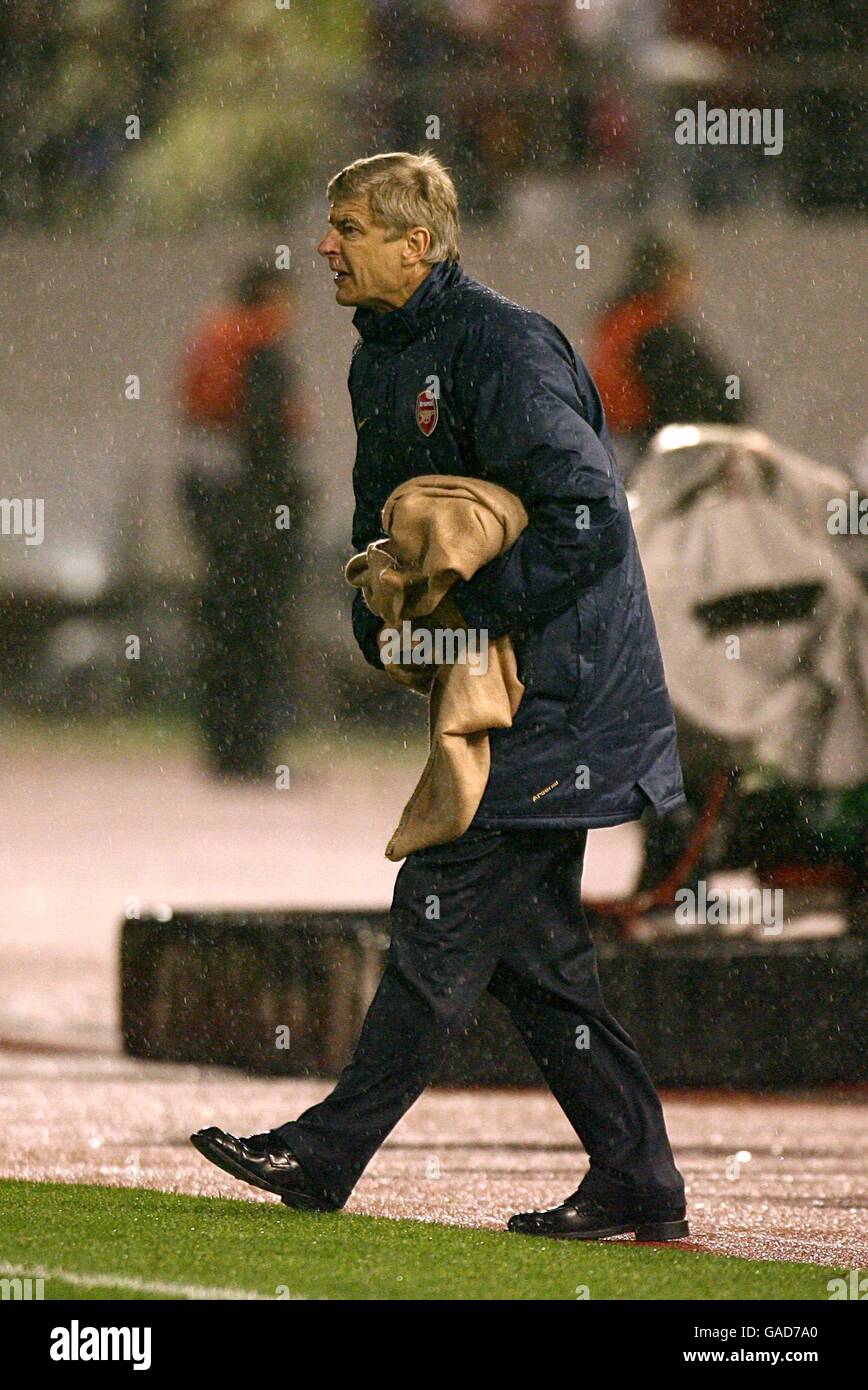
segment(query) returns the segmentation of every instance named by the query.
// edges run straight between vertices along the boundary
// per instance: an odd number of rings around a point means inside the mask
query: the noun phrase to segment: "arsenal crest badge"
[[[432,434],[438,423],[439,413],[438,398],[431,389],[425,389],[417,395],[415,414],[418,427],[426,437]]]

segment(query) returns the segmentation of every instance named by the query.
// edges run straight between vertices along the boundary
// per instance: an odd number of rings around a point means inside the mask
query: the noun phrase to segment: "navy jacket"
[[[353,319],[361,338],[354,351],[348,381],[357,433],[353,546],[358,551],[383,534],[381,510],[392,489],[411,476],[439,473],[485,478],[517,493],[529,514],[529,525],[512,548],[451,591],[469,626],[488,629],[490,638],[511,634],[526,691],[512,728],[490,732],[492,772],[474,824],[500,828],[605,826],[637,818],[649,803],[662,813],[684,801],[675,726],[643,573],[624,492],[610,448],[600,397],[587,371],[566,338],[550,321],[503,298],[464,273],[458,264],[439,262],[403,307],[383,314],[358,308]],[[356,594],[353,606],[353,631],[369,663],[380,666],[376,638],[381,622]]]

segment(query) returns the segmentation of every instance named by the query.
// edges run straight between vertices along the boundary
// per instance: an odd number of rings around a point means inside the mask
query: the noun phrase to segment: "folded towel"
[[[457,579],[466,579],[514,544],[529,519],[520,500],[506,489],[481,480],[447,475],[413,477],[392,491],[381,514],[387,535],[350,560],[345,571],[348,582],[361,589],[368,606],[394,634],[384,652],[384,664],[392,679],[429,696],[429,757],[386,850],[386,857],[396,862],[416,850],[456,839],[467,829],[481,802],[491,768],[488,729],[510,727],[524,692],[509,636],[489,641],[487,633],[471,633],[448,591]],[[388,660],[390,646],[411,660]],[[415,655],[432,657],[426,665],[416,664]]]

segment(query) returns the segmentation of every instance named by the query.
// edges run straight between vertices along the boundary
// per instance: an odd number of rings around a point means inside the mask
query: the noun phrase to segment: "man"
[[[360,338],[350,368],[350,389],[358,437],[353,544],[357,551],[381,535],[381,508],[395,486],[409,477],[437,473],[487,478],[520,496],[530,520],[515,545],[450,591],[469,626],[511,636],[525,692],[512,728],[491,731],[491,774],[474,822],[459,839],[409,854],[396,879],[387,965],[352,1059],[331,1095],[294,1121],[243,1141],[214,1128],[192,1136],[197,1148],[229,1173],[281,1195],[286,1205],[333,1209],[343,1205],[371,1156],[436,1073],[451,1038],[460,1033],[485,988],[504,1002],[591,1159],[579,1190],[549,1212],[516,1215],[508,1227],[527,1234],[591,1239],[630,1231],[650,1240],[686,1236],[683,1183],[673,1161],[658,1098],[631,1041],[604,1007],[579,889],[587,828],[636,819],[650,802],[660,811],[679,805],[683,795],[673,719],[628,509],[609,448],[599,396],[569,343],[551,322],[508,301],[463,273],[459,265],[457,203],[453,182],[435,157],[400,153],[357,161],[329,183],[331,228],[318,247],[333,272],[337,303],[352,308]],[[368,662],[378,667],[380,622],[358,597],[354,600],[353,629]]]
[[[220,776],[252,780],[274,773],[269,764],[280,688],[294,688],[283,662],[293,645],[287,630],[288,594],[302,572],[304,484],[298,468],[305,416],[293,368],[284,346],[292,318],[286,275],[267,261],[251,261],[239,277],[230,302],[210,310],[189,338],[182,365],[181,402],[185,449],[182,500],[208,564],[200,598],[201,655],[198,710],[212,770]]]

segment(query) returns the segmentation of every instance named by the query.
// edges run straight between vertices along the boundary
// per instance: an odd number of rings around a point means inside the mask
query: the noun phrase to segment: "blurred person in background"
[[[371,65],[373,134],[387,146],[414,146],[426,139],[426,123],[432,114],[445,111],[441,91],[447,65],[455,58],[448,7],[443,0],[370,0],[367,21],[371,45]]]
[[[285,341],[292,324],[292,294],[286,274],[265,260],[248,263],[239,277],[230,302],[210,309],[191,333],[181,367],[180,395],[185,443],[181,487],[183,504],[207,564],[198,602],[201,651],[197,696],[198,712],[212,770],[218,775],[254,779],[267,775],[282,691],[291,700],[297,685],[287,664],[298,644],[291,640],[289,599],[300,585],[303,567],[305,486],[299,462],[308,416]]]
[[[567,5],[566,25],[573,52],[572,67],[576,79],[570,96],[571,114],[571,150],[578,163],[615,176],[618,202],[626,199],[634,208],[646,210],[664,199],[666,173],[669,162],[670,132],[661,130],[662,112],[659,90],[649,75],[648,56],[665,32],[667,17],[665,0],[596,0],[585,8]]]
[[[695,317],[699,286],[688,254],[674,242],[647,233],[633,247],[625,281],[597,322],[589,362],[604,405],[607,421],[624,477],[629,477],[647,443],[660,428],[670,423],[743,424],[747,415],[742,382],[738,382],[736,395],[727,372],[701,337]]]
[[[711,6],[704,0],[677,0],[669,9],[669,23],[672,42],[682,45],[682,53],[692,56],[698,67],[692,84],[685,90],[684,102],[690,106],[700,96],[710,108],[761,107],[769,103],[757,58],[762,53],[766,62],[771,55],[768,22],[769,0],[718,0]],[[713,216],[725,210],[747,205],[756,206],[769,196],[779,171],[779,160],[766,158],[760,145],[679,146],[679,158],[687,201],[693,214]],[[779,105],[777,96],[771,105]]]

